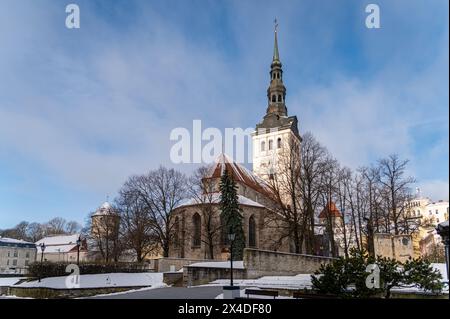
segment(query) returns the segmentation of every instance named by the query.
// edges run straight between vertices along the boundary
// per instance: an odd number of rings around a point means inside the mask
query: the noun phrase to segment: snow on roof
[[[209,193],[211,194],[203,195],[203,198],[192,198],[185,201],[175,207],[175,208],[179,208],[179,207],[196,205],[203,204],[219,204],[221,195],[220,193]],[[240,205],[244,205],[248,206],[259,207],[264,208],[265,206],[250,199],[241,195],[238,195],[238,201]]]
[[[112,205],[107,201],[106,201],[99,207],[93,215],[93,216],[110,215],[114,215],[116,214]]]
[[[80,234],[75,234],[71,235],[58,235],[45,237],[35,243],[37,245],[41,245],[39,244],[43,243],[47,246],[58,245],[76,245],[77,240],[80,236]],[[47,252],[47,247],[46,250]]]
[[[216,268],[228,268],[232,267],[230,261],[220,261],[218,262],[204,262],[194,263],[187,266],[188,267],[197,267]],[[245,269],[244,264],[243,266],[243,261],[234,261],[233,264],[233,268],[236,269]]]
[[[11,238],[3,237],[0,236],[0,242],[15,244],[33,244],[33,243],[22,240],[16,239]]]
[[[76,249],[77,245],[75,244],[70,244],[68,245],[46,245],[44,251],[44,253],[66,253],[74,249]]]

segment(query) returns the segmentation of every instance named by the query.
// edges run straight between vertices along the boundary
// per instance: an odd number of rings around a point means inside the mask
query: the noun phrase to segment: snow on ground
[[[157,284],[150,287],[146,287],[137,289],[132,289],[120,292],[111,293],[107,294],[98,294],[94,296],[87,297],[83,297],[77,298],[75,299],[83,299],[95,297],[101,297],[118,295],[122,295],[134,292],[145,291],[151,290],[159,288],[164,288],[168,287],[166,284],[162,283],[161,284]]]
[[[0,278],[0,286],[8,287],[13,285],[20,281],[21,280],[26,278],[24,277],[3,277],[5,278]]]
[[[231,266],[229,261],[225,261],[223,262],[202,262],[190,264],[189,267],[199,267],[218,268],[230,268]],[[236,269],[245,269],[243,263],[243,261],[234,261],[233,264],[233,268]]]
[[[300,274],[295,276],[266,276],[256,279],[234,279],[233,281],[234,285],[248,287],[273,288],[292,289],[296,289],[311,288],[311,278],[310,274]],[[230,279],[218,279],[205,286],[224,286],[230,284]]]
[[[152,286],[159,286],[163,284],[163,273],[110,273],[106,274],[101,274],[79,275],[79,282],[80,286],[76,288],[93,288],[116,287]],[[42,279],[41,282],[37,281],[25,282],[16,286],[18,287],[43,287],[59,289],[73,288],[73,284],[69,275],[66,277],[51,277]]]

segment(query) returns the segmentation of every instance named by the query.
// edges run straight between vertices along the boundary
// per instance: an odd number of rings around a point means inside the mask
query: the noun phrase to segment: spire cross
[[[275,32],[277,32],[278,24],[277,18],[275,18],[274,21],[275,26],[274,29],[275,27]]]

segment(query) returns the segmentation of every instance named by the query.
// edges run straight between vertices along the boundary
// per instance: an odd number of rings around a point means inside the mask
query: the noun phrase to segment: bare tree
[[[172,222],[172,211],[186,196],[186,187],[187,183],[185,175],[173,169],[168,169],[162,166],[155,170],[151,171],[145,175],[140,175],[130,178],[129,182],[131,187],[136,190],[136,194],[145,207],[149,214],[150,218],[150,227],[155,234],[159,245],[163,252],[163,257],[168,257],[170,243],[174,236],[174,231],[175,223]]]
[[[137,262],[142,262],[148,255],[157,250],[157,239],[152,228],[152,221],[150,217],[150,214],[143,200],[140,199],[139,193],[135,188],[134,177],[130,177],[128,181],[123,185],[116,200],[118,211],[121,217],[121,226],[124,242],[127,248],[134,250],[136,256]]]
[[[66,221],[65,219],[60,217],[57,217],[52,219],[48,222],[44,226],[46,230],[45,231],[46,235],[59,235],[64,234],[66,233],[65,229],[66,225]]]
[[[65,228],[65,233],[68,234],[75,234],[80,232],[82,227],[78,222],[74,221],[70,221],[66,223]]]
[[[411,201],[411,186],[416,180],[412,177],[405,177],[405,172],[408,160],[400,160],[398,155],[391,155],[378,161],[380,173],[379,180],[384,189],[384,200],[386,204],[386,213],[389,218],[388,228],[392,224],[394,233],[396,235],[402,232],[409,233],[408,225],[408,221],[406,217],[407,204]]]

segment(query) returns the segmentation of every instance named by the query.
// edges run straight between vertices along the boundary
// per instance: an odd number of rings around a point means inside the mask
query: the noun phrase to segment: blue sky
[[[81,9],[81,28],[69,30],[65,26],[67,0],[0,0],[0,228],[12,227],[22,220],[43,222],[56,216],[81,222],[105,200],[108,193],[112,198],[128,175],[147,171],[163,164],[190,173],[191,165],[178,166],[170,163],[170,131],[177,127],[191,127],[193,119],[201,119],[204,127],[254,127],[266,110],[266,92],[273,45],[273,19],[278,17],[280,55],[283,64],[289,114],[298,116],[300,132],[311,131],[344,165],[356,168],[394,152],[410,160],[409,173],[416,177],[424,195],[437,199],[448,199],[449,186],[448,0],[420,1],[206,1],[74,1]],[[367,29],[365,8],[368,3],[377,3],[381,11],[381,29]]]

